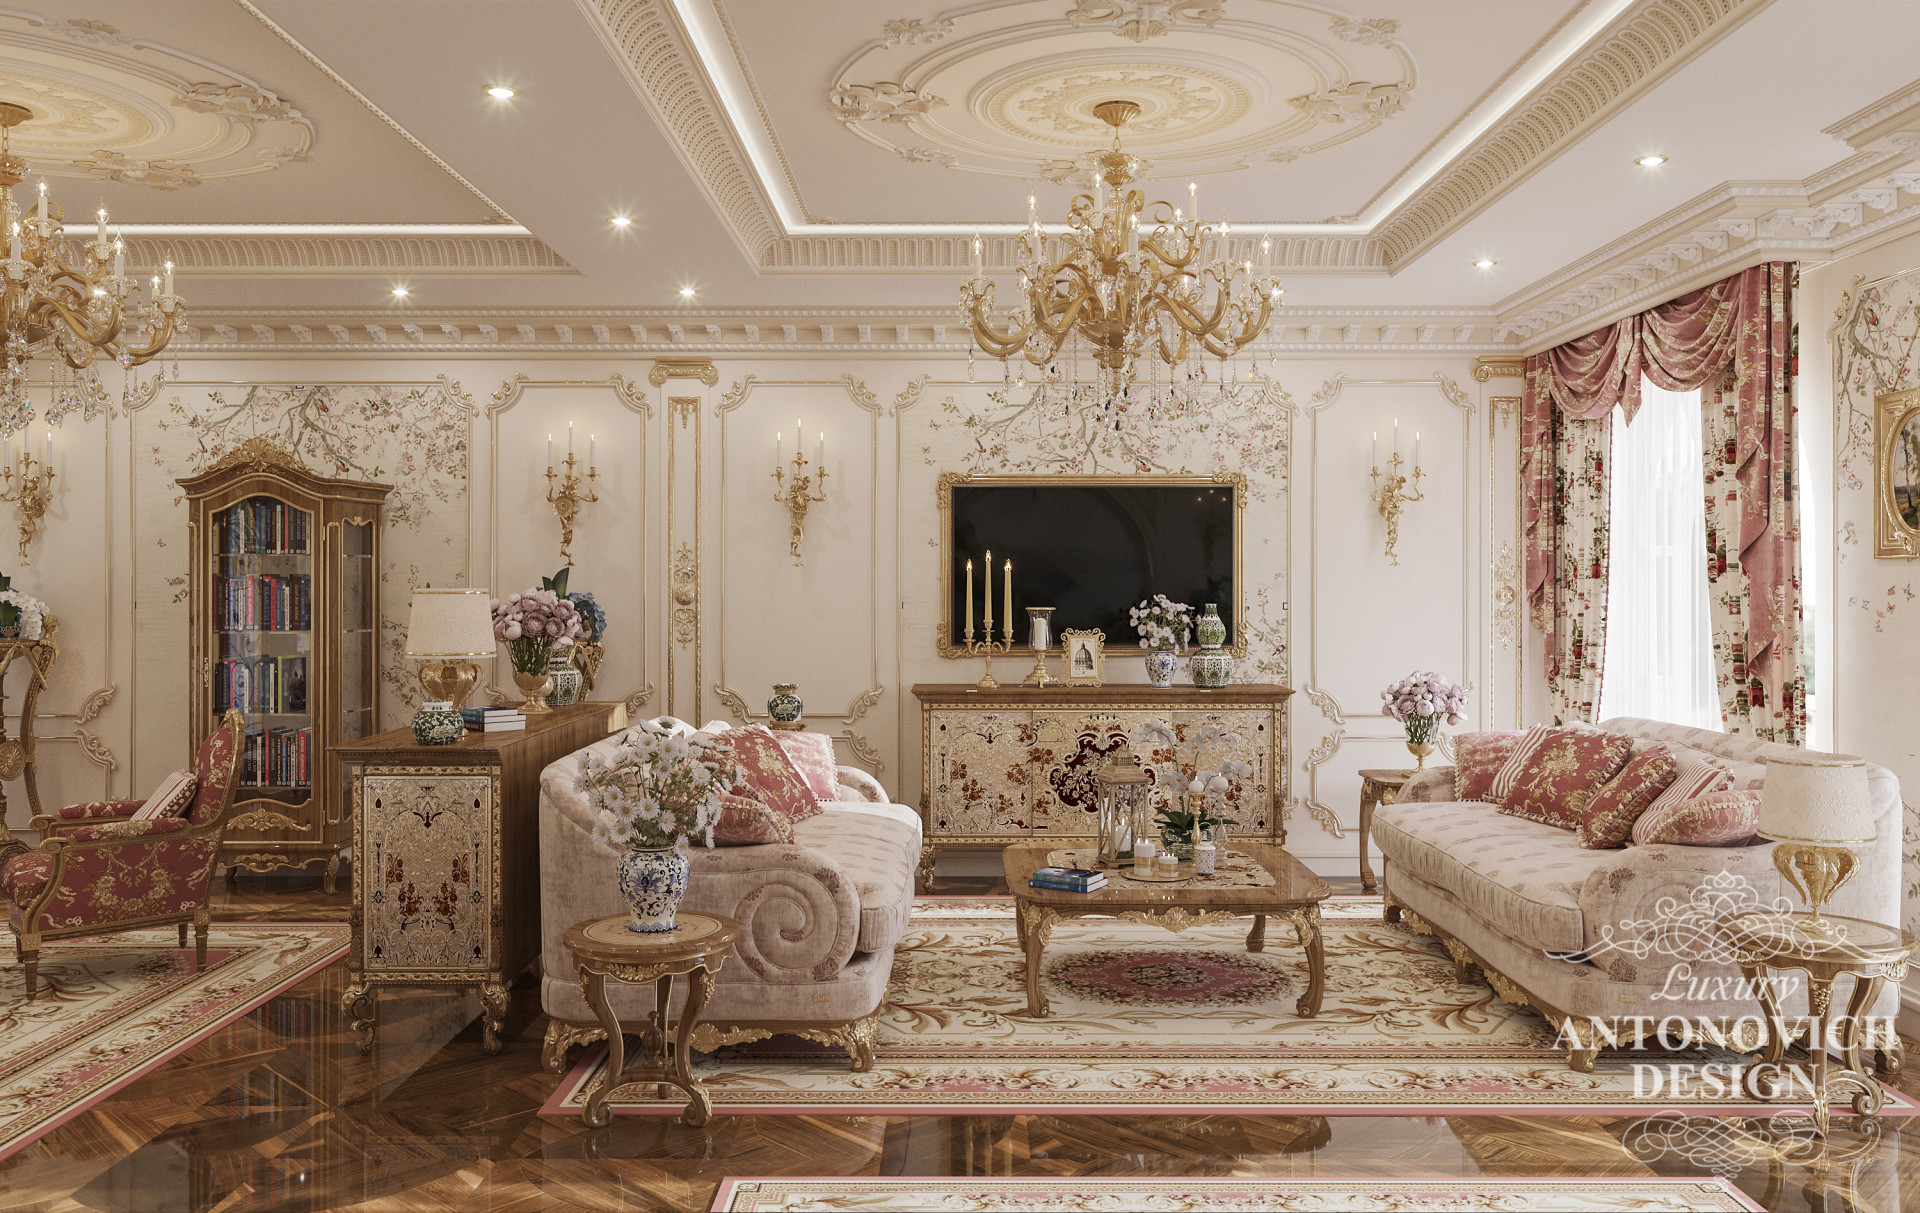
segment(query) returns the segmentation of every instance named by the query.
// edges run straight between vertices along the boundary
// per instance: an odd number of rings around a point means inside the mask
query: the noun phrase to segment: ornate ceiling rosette
[[[13,147],[47,177],[105,180],[168,191],[197,186],[203,182],[262,173],[307,160],[315,130],[302,111],[255,80],[170,47],[130,35],[102,21],[55,19],[19,10],[0,10],[0,100],[25,106],[34,116],[14,131]]]
[[[950,11],[932,18],[889,20],[837,70],[826,99],[846,130],[913,163],[1085,187],[1110,131],[1092,112],[1100,102],[1125,99],[1141,107],[1127,141],[1157,172],[1189,176],[1238,171],[1262,162],[1287,162],[1361,136],[1403,112],[1416,83],[1416,65],[1390,19],[1358,17],[1291,0],[1178,0],[1140,4],[1121,0],[1009,0]]]

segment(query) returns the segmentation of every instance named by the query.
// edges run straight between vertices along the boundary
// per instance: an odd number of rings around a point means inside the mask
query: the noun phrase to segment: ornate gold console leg
[[[483,1010],[483,1049],[489,1055],[498,1055],[504,1046],[501,1034],[510,999],[509,991],[506,985],[495,982],[488,982],[479,987]]]
[[[1889,1032],[1887,1041],[1877,1046],[1875,1050],[1876,1069],[1883,1078],[1893,1077],[1902,1073],[1904,1064],[1904,1044],[1897,1035]]]
[[[1317,1017],[1322,1007],[1325,984],[1325,963],[1320,911],[1317,904],[1289,913],[1305,951],[1309,968],[1309,985],[1297,1001],[1296,1010],[1301,1017]]]
[[[342,1011],[350,1019],[350,1027],[355,1035],[357,1047],[362,1054],[369,1054],[374,1040],[377,1023],[377,998],[369,984],[356,983],[348,986],[342,995]]]
[[[917,870],[918,891],[930,893],[935,874],[935,849],[932,843],[923,843]]]
[[[555,1075],[565,1074],[567,1053],[576,1045],[585,1045],[605,1038],[605,1030],[596,1025],[583,1025],[549,1019],[542,1046],[542,1066]]]

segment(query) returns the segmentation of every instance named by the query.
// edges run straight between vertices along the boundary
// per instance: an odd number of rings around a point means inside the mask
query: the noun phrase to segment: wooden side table
[[[1744,1083],[1748,1096],[1765,1101],[1776,1097],[1782,1076],[1784,1052],[1790,1036],[1774,982],[1784,969],[1807,973],[1809,1014],[1808,1052],[1813,1069],[1812,1092],[1816,1129],[1823,1138],[1828,1132],[1829,1106],[1837,1094],[1853,1089],[1852,1110],[1858,1116],[1873,1116],[1883,1107],[1885,1091],[1862,1063],[1863,1019],[1887,981],[1901,982],[1917,945],[1913,935],[1899,928],[1849,917],[1827,916],[1833,933],[1809,933],[1804,927],[1812,915],[1753,911],[1720,919],[1735,960],[1747,982],[1756,988],[1769,1028],[1760,1063],[1748,1070]],[[1897,1035],[1881,1048],[1882,1072],[1898,1073],[1902,1051]],[[1842,974],[1853,977],[1852,991],[1843,1011],[1833,1015],[1833,984]],[[1827,1044],[1837,1026],[1844,1068],[1831,1073]]]
[[[564,938],[580,980],[582,996],[596,1014],[606,1034],[609,1052],[607,1063],[585,1101],[581,1118],[594,1128],[606,1125],[611,1117],[605,1105],[616,1090],[628,1085],[651,1083],[677,1087],[689,1097],[681,1122],[696,1128],[709,1122],[712,1104],[705,1088],[691,1075],[689,1042],[713,990],[715,975],[732,951],[742,928],[730,917],[679,911],[676,931],[645,934],[629,930],[627,914],[615,914],[578,923],[568,929]],[[623,1030],[606,996],[607,979],[634,984],[654,983],[657,1005],[641,1035],[642,1054],[658,1054],[658,1062],[626,1070]],[[669,1042],[668,1011],[674,977],[689,976],[686,999]]]
[[[1378,804],[1393,804],[1399,792],[1414,772],[1402,769],[1364,769],[1359,772],[1362,779],[1358,833],[1359,861],[1363,891],[1370,892],[1376,890],[1377,882],[1369,859],[1369,844],[1373,812]]]

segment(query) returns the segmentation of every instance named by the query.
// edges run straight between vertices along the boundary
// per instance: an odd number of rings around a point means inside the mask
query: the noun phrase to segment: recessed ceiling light
[[[517,94],[517,90],[509,86],[501,85],[493,85],[486,90],[487,94],[492,98],[499,101],[505,101],[514,98]]]
[[[614,227],[620,229],[625,229],[629,227],[632,221],[630,216],[623,213],[612,216],[611,222]]]
[[[1668,157],[1660,154],[1649,154],[1636,159],[1635,163],[1643,167],[1657,167],[1667,162]]]
[[[1474,266],[1478,268],[1485,269],[1494,267],[1497,263],[1493,258],[1482,257],[1473,262]]]
[[[407,298],[409,294],[409,288],[403,285],[397,285],[393,287],[391,292],[394,299],[399,300],[403,300]]]
[[[692,300],[697,292],[693,286],[683,286],[679,292],[681,299]]]

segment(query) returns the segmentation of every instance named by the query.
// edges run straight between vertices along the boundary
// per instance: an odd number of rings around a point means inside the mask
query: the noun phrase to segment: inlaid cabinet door
[[[1223,815],[1240,823],[1228,829],[1230,834],[1267,836],[1273,832],[1272,807],[1274,794],[1273,779],[1274,714],[1265,710],[1226,711],[1180,710],[1173,713],[1172,723],[1181,741],[1183,756],[1198,742],[1217,737],[1204,750],[1204,766],[1218,768],[1223,757],[1251,766],[1252,776],[1233,779],[1227,795],[1229,806]]]
[[[490,907],[495,905],[498,785],[494,768],[425,767],[367,774],[359,781],[357,810],[361,823],[354,878],[360,885],[363,925],[361,965],[369,975],[430,974],[487,969],[496,962]]]
[[[1033,740],[1032,712],[1024,711],[945,710],[932,712],[929,724],[930,795],[927,828],[928,835],[1016,834],[1030,831],[1031,785],[1029,755]]]
[[[1032,819],[1034,832],[1055,835],[1092,836],[1098,833],[1096,774],[1108,755],[1127,742],[1132,732],[1154,716],[1149,712],[1076,709],[1035,712],[1032,763],[1034,786]]]

